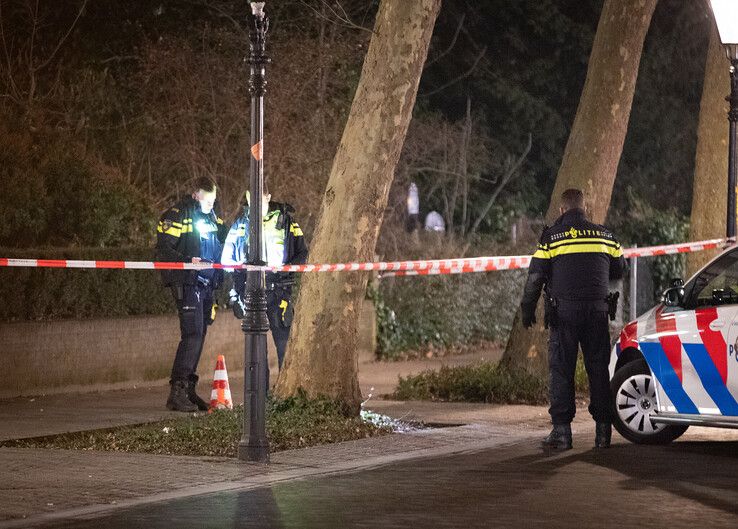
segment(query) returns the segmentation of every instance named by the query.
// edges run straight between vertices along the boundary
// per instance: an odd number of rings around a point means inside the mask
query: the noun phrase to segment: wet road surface
[[[681,441],[665,448],[619,444],[604,452],[588,449],[589,440],[581,440],[573,451],[544,455],[533,442],[468,454],[412,461],[346,474],[294,481],[249,491],[217,493],[114,511],[96,518],[67,520],[41,526],[52,528],[292,528],[381,528],[436,527],[453,528],[502,527],[588,528],[601,527],[667,527],[673,528],[714,527],[738,527],[738,441]]]

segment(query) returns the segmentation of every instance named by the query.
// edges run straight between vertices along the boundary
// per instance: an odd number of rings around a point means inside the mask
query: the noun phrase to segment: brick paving
[[[419,431],[282,452],[273,454],[270,465],[249,464],[226,458],[206,458],[109,452],[0,448],[0,467],[3,471],[0,499],[0,527],[20,527],[26,524],[55,519],[54,512],[66,516],[91,510],[97,512],[140,503],[219,491],[254,487],[312,476],[365,469],[416,458],[458,453],[497,446],[505,446],[530,437],[535,433],[529,430],[512,431],[509,426],[499,427],[489,425],[458,427]]]

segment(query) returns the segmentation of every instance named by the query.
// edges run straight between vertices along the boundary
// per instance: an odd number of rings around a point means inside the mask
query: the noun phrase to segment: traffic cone
[[[225,362],[224,355],[218,355],[213,380],[209,412],[211,412],[215,409],[232,409],[233,407],[231,394]]]

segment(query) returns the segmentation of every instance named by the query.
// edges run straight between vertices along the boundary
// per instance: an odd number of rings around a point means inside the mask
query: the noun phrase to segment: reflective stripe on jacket
[[[276,256],[281,253],[281,264],[302,264],[306,262],[308,251],[303,232],[291,215],[292,207],[286,204],[270,202],[269,211],[263,222],[265,232],[264,243],[269,246],[266,250],[266,261],[271,265],[276,265],[279,260]],[[244,264],[248,258],[248,207],[244,207],[244,212],[232,225],[225,242],[221,263],[226,264]],[[267,274],[267,283],[291,281],[294,274],[290,273]]]
[[[624,260],[621,245],[608,228],[587,221],[582,210],[574,209],[566,212],[549,228],[544,230],[536,251],[532,257],[522,303],[525,307],[535,306],[543,286],[546,285],[549,296],[560,300],[583,301],[603,301],[608,295],[610,281],[619,279],[623,276]]]
[[[199,203],[191,197],[183,200],[163,213],[157,226],[157,239],[155,251],[157,261],[174,262],[191,262],[193,257],[201,257],[200,236],[192,221],[202,214],[199,209]],[[195,284],[197,280],[197,271],[191,270],[161,270],[162,280],[166,286],[188,284]],[[225,240],[227,229],[222,220],[215,212],[211,212],[208,216],[213,226],[217,227],[217,239],[222,244]]]

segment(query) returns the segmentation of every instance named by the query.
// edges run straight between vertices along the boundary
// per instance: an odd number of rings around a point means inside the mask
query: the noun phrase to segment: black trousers
[[[549,347],[550,397],[550,413],[553,424],[570,424],[575,415],[575,373],[578,351],[581,344],[590,389],[590,400],[589,411],[595,421],[611,423],[611,398],[608,367],[610,354],[610,344],[608,314],[601,302],[559,302],[556,312],[556,320],[551,327]]]
[[[266,291],[267,303],[267,314],[272,335],[277,351],[279,369],[281,369],[284,360],[289,334],[294,312],[291,301],[291,286],[276,286]]]
[[[211,288],[199,284],[197,285],[184,285],[180,287],[172,287],[172,292],[178,309],[181,337],[176,353],[172,369],[170,382],[197,380],[196,372],[202,351],[208,326],[212,323],[213,292]]]

